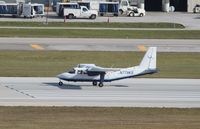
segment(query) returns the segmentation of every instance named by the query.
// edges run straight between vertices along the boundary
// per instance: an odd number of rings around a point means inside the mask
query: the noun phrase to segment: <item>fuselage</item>
[[[142,69],[138,66],[134,66],[136,67],[125,68],[118,71],[110,71],[106,72],[104,78],[104,82],[109,82],[113,81],[118,80],[129,78],[136,76],[142,75],[150,73],[156,72],[156,70],[146,70]],[[81,71],[75,71],[74,73],[70,72],[65,72],[63,73],[58,75],[58,78],[62,80],[69,81],[80,81],[84,82],[85,80],[85,82],[100,81],[100,77],[99,73],[98,75],[88,75],[87,72]]]

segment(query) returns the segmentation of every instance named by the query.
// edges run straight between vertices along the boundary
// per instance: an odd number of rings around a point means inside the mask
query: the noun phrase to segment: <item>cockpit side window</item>
[[[75,69],[71,69],[71,71],[70,69],[68,73],[75,74]]]

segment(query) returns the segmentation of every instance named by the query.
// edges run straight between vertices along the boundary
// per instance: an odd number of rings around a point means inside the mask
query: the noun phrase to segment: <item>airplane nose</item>
[[[64,77],[63,73],[56,76],[59,78],[60,79]]]

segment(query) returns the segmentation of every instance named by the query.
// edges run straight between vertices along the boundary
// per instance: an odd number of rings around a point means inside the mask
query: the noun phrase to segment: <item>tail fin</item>
[[[156,69],[156,56],[157,48],[155,47],[150,47],[143,58],[143,59],[140,64],[139,66],[144,69]]]

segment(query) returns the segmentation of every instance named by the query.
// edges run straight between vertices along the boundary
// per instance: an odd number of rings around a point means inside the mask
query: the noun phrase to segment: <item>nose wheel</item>
[[[63,82],[61,81],[59,81],[58,85],[61,86],[63,85]]]

